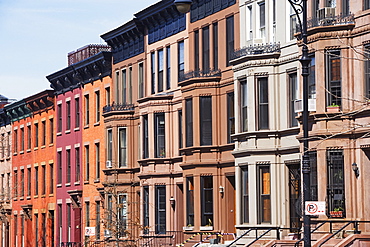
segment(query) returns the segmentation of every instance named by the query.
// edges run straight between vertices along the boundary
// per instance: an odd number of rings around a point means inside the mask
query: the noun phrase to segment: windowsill
[[[61,136],[63,134],[61,132],[57,132],[56,135],[57,136]]]
[[[74,185],[80,185],[80,182],[74,182]]]
[[[71,130],[67,130],[66,129],[65,134],[67,134],[71,133]]]
[[[15,198],[12,200],[16,201],[19,199]]]
[[[95,121],[94,126],[99,126],[100,124],[100,122],[96,122]]]
[[[34,151],[38,150],[38,147],[36,147],[35,146]]]
[[[36,199],[40,197],[37,195],[34,196],[35,200]]]
[[[45,149],[46,146],[44,145],[40,147],[42,148],[40,149]]]
[[[209,231],[213,230],[213,226],[200,226],[200,231]]]
[[[46,197],[45,193],[44,195],[41,195],[41,198],[45,198]]]
[[[88,184],[90,182],[86,180],[85,179],[84,184]]]
[[[53,194],[49,194],[49,197],[54,197],[54,194],[52,193]]]
[[[27,153],[31,152],[31,149],[27,149],[26,151]]]
[[[70,187],[72,185],[70,183],[66,183],[65,186],[66,187]]]
[[[79,131],[80,129],[81,128],[78,127],[74,128],[74,131]]]
[[[89,127],[88,123],[87,125],[84,126],[84,129],[90,128]]]
[[[100,179],[96,179],[95,178],[94,183],[99,183],[100,181]]]
[[[62,184],[57,184],[56,187],[58,188],[62,187]]]
[[[9,160],[12,158],[9,156],[4,159]]]
[[[24,154],[24,151],[21,151],[18,153],[23,154]]]
[[[16,156],[17,154],[17,152],[15,152],[14,151],[13,156]]]
[[[24,200],[24,197],[23,196],[18,199],[20,200]]]
[[[52,143],[48,145],[50,146],[48,147],[51,147],[55,145]]]
[[[26,199],[29,200],[31,199],[31,196],[27,196]]]

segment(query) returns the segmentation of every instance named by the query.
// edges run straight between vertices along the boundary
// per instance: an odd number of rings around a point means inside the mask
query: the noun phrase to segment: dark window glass
[[[39,193],[39,171],[38,167],[35,167],[35,181],[34,179],[35,185],[35,195],[37,196]]]
[[[187,226],[194,226],[194,181],[193,177],[188,177],[186,178],[187,184],[187,190],[186,199],[187,201],[186,205],[187,223],[186,221]]]
[[[127,195],[125,194],[121,194],[119,195],[118,196],[118,233],[119,237],[123,237],[126,235],[127,223]]]
[[[145,97],[144,96],[144,72],[143,63],[140,63],[139,66],[139,98]]]
[[[89,95],[85,95],[85,125],[88,125],[89,123],[89,117],[90,119],[89,112]]]
[[[166,88],[167,90],[170,89],[171,79],[171,60],[170,56],[171,58],[170,46],[167,46],[166,49]]]
[[[178,125],[179,141],[179,147],[180,149],[183,148],[183,134],[182,121],[183,117],[182,114],[182,110],[179,110],[178,113]]]
[[[345,217],[345,195],[344,172],[344,161],[343,150],[327,150],[327,170],[328,174],[327,183],[328,210],[331,216],[332,216],[330,212],[335,211],[342,211],[342,216],[334,216],[337,217]]]
[[[162,158],[166,156],[165,143],[165,114],[163,113],[158,113],[156,114],[155,115],[155,146],[156,158]]]
[[[203,96],[199,98],[200,100],[200,144],[203,145],[212,145],[212,97],[210,96]]]
[[[308,94],[309,99],[316,99],[316,90],[315,73],[315,54],[311,54],[313,55],[310,55],[311,61],[309,67],[308,86]]]
[[[241,85],[241,117],[242,124],[241,122],[242,131],[244,132],[248,131],[248,92],[247,85],[248,85],[246,80],[242,81],[241,81],[240,85]]]
[[[95,122],[99,122],[100,120],[100,91],[96,91],[95,94],[95,112],[96,110],[95,115]]]
[[[21,169],[21,175],[20,173],[21,177],[21,181],[20,192],[20,197],[24,197],[25,180],[25,178],[24,169]]]
[[[290,105],[289,109],[290,119],[290,127],[294,127],[298,126],[298,120],[296,119],[297,113],[295,112],[294,105],[295,100],[298,99],[298,84],[297,75],[296,73],[292,73],[288,75],[289,79],[290,93]]]
[[[149,206],[150,208],[149,199],[149,188],[148,186],[144,186],[143,189],[143,230],[144,234],[148,234],[149,232]]]
[[[158,75],[158,92],[162,92],[163,90],[163,86],[164,68],[164,53],[163,49],[159,50],[158,49],[157,57],[158,61],[157,65]]]
[[[85,221],[86,227],[90,227],[90,204],[89,202],[85,202],[85,217],[86,217]]]
[[[207,26],[202,29],[202,63],[203,71],[209,71],[210,69],[210,43],[209,30],[209,26]]]
[[[95,177],[98,181],[100,178],[100,145],[101,144],[97,143],[95,145]]]
[[[217,70],[218,68],[218,23],[214,23],[213,26],[213,66],[214,70]]]
[[[144,115],[143,118],[143,157],[144,159],[149,157],[149,141],[148,124],[148,115]]]
[[[20,151],[24,151],[25,136],[24,129],[25,128],[20,128],[20,138],[21,140]]]
[[[257,82],[258,86],[258,129],[269,129],[269,111],[268,106],[269,108],[268,99],[268,79],[266,78],[258,78]]]
[[[27,149],[31,149],[32,134],[31,129],[31,125],[28,125],[27,128]],[[4,145],[3,147],[3,156],[4,154]],[[52,120],[51,118],[50,120]]]
[[[129,67],[128,72],[128,93],[127,91],[128,95],[128,103],[131,104],[132,104],[132,67]]]
[[[66,130],[70,130],[71,124],[71,110],[70,101],[67,101],[66,104],[66,116],[67,114],[66,123]]]
[[[249,184],[248,171],[248,167],[246,166],[247,167],[243,167],[241,171],[242,171],[242,212],[243,213],[242,218],[242,222],[245,223],[249,223]]]
[[[126,69],[123,69],[122,72],[122,103],[125,104],[127,103],[127,74]]]
[[[193,105],[192,98],[189,98],[185,100],[185,121],[186,127],[185,125],[186,143],[186,147],[193,146]]]
[[[58,184],[62,184],[62,152],[57,152],[57,161],[58,171],[57,182]]]
[[[127,137],[126,128],[119,128],[118,132],[119,142],[119,146],[118,144],[119,150],[119,167],[123,167],[127,166],[127,146],[126,141],[127,143]]]
[[[96,228],[96,239],[100,240],[100,225],[101,217],[100,213],[101,215],[100,205],[100,201],[96,201],[96,218],[95,222]]]
[[[327,105],[336,105],[341,106],[341,72],[341,66],[340,51],[338,50],[329,50],[331,51],[327,51],[327,67],[326,65],[327,73],[327,91],[328,89],[327,96]]]
[[[46,193],[46,166],[44,165],[41,167],[42,171],[42,192],[41,190],[42,195],[45,195]]]
[[[153,51],[151,54],[151,93],[154,94],[155,94],[156,90],[155,85],[155,54]]]
[[[66,154],[67,170],[66,179],[66,183],[70,183],[71,181],[71,157],[70,150],[66,150]]]
[[[79,128],[80,124],[80,105],[79,98],[75,98],[75,128]]]
[[[370,0],[364,0],[364,10],[370,9]]]
[[[49,137],[50,143],[51,145],[54,141],[54,119],[52,118],[50,119],[49,120]]]
[[[34,140],[34,146],[37,147],[39,146],[38,140],[39,138],[39,128],[38,123],[36,123],[34,124],[35,132],[34,130],[35,135]]]
[[[310,164],[310,184],[311,190],[310,188],[311,194],[311,201],[318,201],[318,189],[317,164],[317,155],[316,151],[310,151],[312,152],[308,152]]]
[[[58,132],[61,132],[62,130],[62,106],[60,103],[57,107],[58,120],[58,124],[57,129],[58,127]]]
[[[112,129],[108,129],[107,132],[107,161],[108,161],[112,162],[113,148],[113,136]]]
[[[342,13],[345,17],[346,16],[350,14],[350,0],[342,0]]]
[[[156,186],[155,188],[156,192],[155,205],[155,211],[156,215],[155,220],[155,230],[156,234],[165,234],[166,232],[166,187],[162,185],[160,186]]]
[[[271,190],[270,171],[270,167],[268,166],[258,166],[258,213],[259,211],[258,218],[258,224],[265,223],[271,223]]]
[[[184,55],[184,41],[182,41],[178,43],[178,79],[182,78],[184,74],[184,68],[185,70],[184,63],[185,60]]]
[[[49,177],[49,194],[53,194],[54,192],[54,165],[55,164],[51,163],[49,165],[49,174],[50,172]]]
[[[195,30],[197,31],[194,31],[194,64],[195,70],[199,70],[199,40],[199,30]]]
[[[44,146],[46,145],[46,121],[42,121],[42,141],[41,145]]]
[[[231,16],[226,19],[226,47],[227,61],[226,66],[230,66],[230,61],[232,57],[232,55],[234,51],[234,16]]]
[[[365,66],[364,70],[365,76],[365,81],[366,85],[365,90],[366,88],[365,96],[368,98],[370,98],[370,45],[369,45],[365,47],[365,57],[364,55],[365,61]],[[370,0],[369,1],[370,3]]]
[[[90,173],[90,162],[89,149],[89,145],[86,145],[85,148],[85,177],[84,181],[89,181]]]
[[[28,179],[27,184],[27,196],[31,196],[31,186],[32,182],[31,177],[31,168],[27,168],[27,181]]]
[[[213,226],[213,177],[211,176],[202,176],[201,179],[201,225],[204,226]]]
[[[80,180],[81,167],[80,164],[80,150],[79,148],[75,148],[75,182],[79,182]]]
[[[228,143],[234,142],[233,141],[231,135],[235,134],[235,120],[234,101],[234,92],[231,92],[227,94],[227,112],[228,130]]]

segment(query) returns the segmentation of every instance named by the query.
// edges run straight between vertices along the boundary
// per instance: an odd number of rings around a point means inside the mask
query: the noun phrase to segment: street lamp
[[[308,87],[309,65],[311,61],[308,55],[307,38],[307,0],[288,0],[291,6],[295,12],[299,23],[301,34],[300,32],[302,43],[302,55],[299,61],[302,65],[303,89],[303,111],[302,115],[303,143],[302,168],[303,177],[302,181],[303,193],[303,209],[305,208],[305,202],[310,200],[311,197],[310,192],[310,167],[308,151],[309,150],[308,133],[308,118],[309,114],[308,107]],[[304,247],[308,247],[311,246],[310,221],[310,216],[304,214],[305,210],[303,210],[304,238]],[[193,0],[174,0],[174,4],[175,4],[179,12],[184,13],[189,11]],[[302,20],[300,15],[300,14],[302,14]]]

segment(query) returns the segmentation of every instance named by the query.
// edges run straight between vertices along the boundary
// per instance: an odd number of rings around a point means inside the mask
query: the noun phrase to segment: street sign
[[[95,236],[95,227],[85,227],[85,236]]]
[[[305,203],[305,215],[325,215],[326,209],[326,205],[325,201],[308,201],[306,202]]]

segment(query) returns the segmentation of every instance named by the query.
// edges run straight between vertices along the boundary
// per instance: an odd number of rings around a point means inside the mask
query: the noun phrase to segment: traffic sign
[[[306,201],[305,206],[305,215],[325,215],[326,209],[326,205],[325,201]]]

